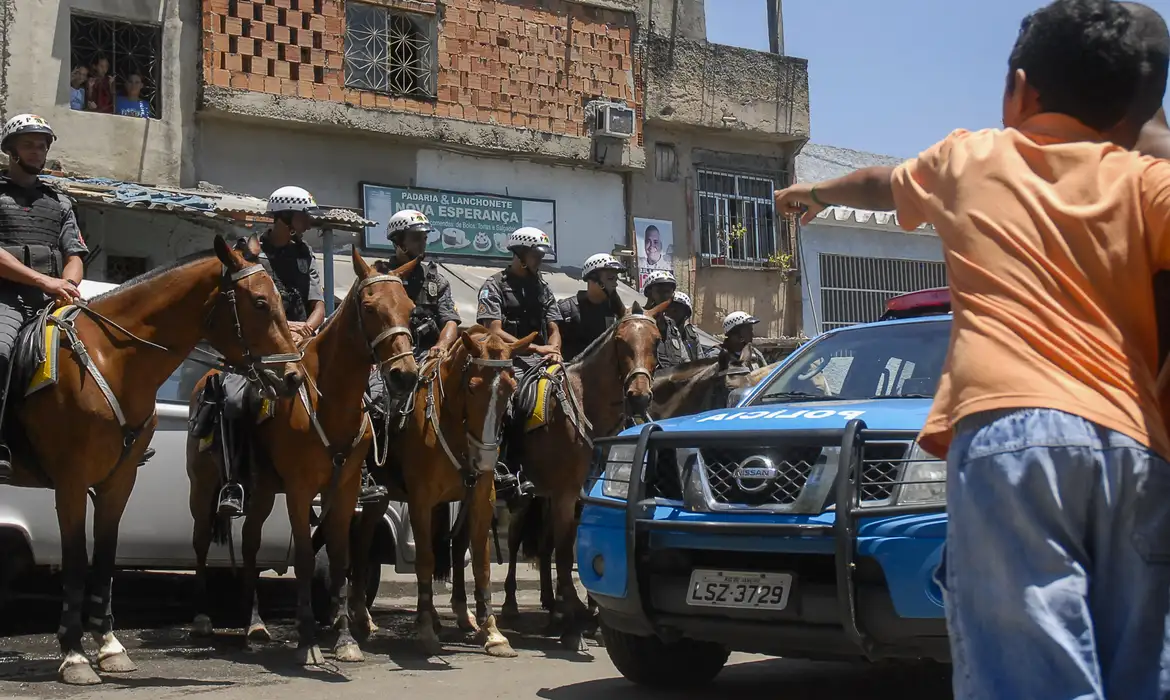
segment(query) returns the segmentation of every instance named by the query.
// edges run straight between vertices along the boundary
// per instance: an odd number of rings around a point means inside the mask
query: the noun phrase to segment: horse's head
[[[673,300],[669,299],[644,312],[636,301],[631,311],[615,323],[613,342],[619,370],[623,376],[625,411],[626,416],[647,418],[653,395],[653,372],[657,362],[657,346],[662,339],[655,319],[668,308]]]
[[[385,273],[373,268],[361,257],[355,244],[351,252],[356,285],[349,295],[356,306],[358,322],[374,363],[378,367],[386,386],[388,394],[396,398],[403,398],[416,390],[418,379],[418,368],[414,354],[410,322],[414,304],[407,294],[403,280],[412,273],[419,262],[418,258]]]
[[[247,239],[242,250],[235,250],[218,234],[214,242],[215,253],[224,267],[219,284],[219,295],[206,325],[206,339],[230,364],[245,371],[249,379],[271,398],[293,395],[303,382],[303,374],[298,365],[301,355],[298,351],[287,324],[282,301],[272,280],[261,265],[246,258],[249,253],[254,261],[260,253],[259,241],[255,235]]]
[[[467,354],[463,372],[467,393],[464,406],[465,429],[470,451],[469,458],[472,468],[481,473],[493,472],[499,457],[499,436],[505,410],[517,386],[513,370],[512,355],[522,354],[537,337],[535,332],[512,343],[507,343],[486,329],[478,326],[461,334],[461,343]],[[474,434],[476,428],[480,428],[479,437]]]

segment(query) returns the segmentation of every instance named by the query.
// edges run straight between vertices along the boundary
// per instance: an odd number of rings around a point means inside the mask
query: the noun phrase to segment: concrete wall
[[[906,233],[890,229],[869,229],[857,226],[833,226],[818,223],[803,227],[801,231],[801,306],[803,310],[803,325],[805,334],[812,337],[820,333],[818,322],[822,319],[821,304],[819,255],[825,253],[875,258],[920,260],[942,262],[943,258],[941,243],[934,233]]]
[[[199,9],[194,3],[163,0],[17,0],[7,5],[12,14],[7,41],[7,91],[4,118],[23,112],[35,112],[47,118],[60,138],[49,155],[66,169],[86,174],[171,186],[189,183],[193,174],[194,130],[193,109],[198,82]],[[70,41],[70,14],[73,10],[104,18],[162,25],[163,29],[160,90],[162,119],[142,119],[71,110],[69,105]]]
[[[91,251],[101,248],[101,252],[90,263],[85,272],[85,279],[105,281],[106,259],[107,255],[145,257],[147,269],[166,264],[174,259],[194,252],[211,248],[217,229],[172,214],[94,206],[79,202],[77,208],[79,223],[84,238]],[[223,226],[225,232],[235,231],[237,235],[245,235],[246,229]]]
[[[599,252],[609,252],[616,243],[625,244],[627,238],[623,180],[621,175],[579,168],[557,167],[521,161],[473,157],[443,151],[423,150],[418,153],[417,186],[542,199],[556,200],[557,268],[580,268],[586,257]]]

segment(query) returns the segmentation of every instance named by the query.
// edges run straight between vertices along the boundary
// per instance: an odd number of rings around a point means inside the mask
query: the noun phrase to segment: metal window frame
[[[118,57],[123,56],[123,63],[130,63],[128,70],[135,70],[143,79],[142,99],[148,101],[151,111],[150,119],[162,119],[163,102],[161,94],[164,26],[159,22],[139,21],[106,15],[81,9],[69,9],[69,74],[80,61],[81,53],[78,47],[79,42],[75,32],[78,20],[100,23],[108,26],[111,41],[107,47],[101,47],[94,41],[94,49],[91,53],[90,60],[83,65],[91,66],[93,57],[100,53],[108,59],[110,64],[110,75],[117,76],[120,71]],[[151,40],[149,47],[142,43],[142,51],[120,51],[116,36],[118,30],[128,28],[148,32]],[[146,55],[145,66],[127,60],[138,53]],[[117,94],[116,89],[113,96],[116,104]]]
[[[947,286],[947,274],[944,262],[911,258],[881,258],[822,252],[818,256],[819,285],[818,311],[820,332],[879,320],[886,301],[893,296],[930,288]],[[841,279],[829,279],[830,284],[826,284],[828,264],[833,265],[833,260],[838,261],[839,269],[834,271],[836,276],[852,276],[855,285],[859,277],[863,286],[840,285]],[[855,267],[859,264],[874,264],[878,272],[864,269],[848,270],[851,265]],[[919,274],[905,265],[926,266]],[[867,317],[866,310],[874,311],[871,318]]]
[[[741,267],[759,269],[771,267],[770,257],[786,253],[784,243],[785,237],[780,234],[788,224],[777,221],[774,202],[771,195],[776,185],[776,177],[758,173],[738,172],[698,166],[695,171],[695,219],[698,259],[702,265],[718,267]],[[714,249],[717,237],[704,231],[703,201],[707,197],[715,202],[716,231],[719,221],[736,221],[745,223],[751,218],[752,224],[736,252],[725,234],[717,238],[727,247],[726,254]],[[731,178],[734,192],[729,194],[703,188],[703,176]],[[759,197],[742,193],[742,181],[753,181],[767,185],[768,197]],[[733,201],[752,205],[753,216],[748,218],[746,210],[741,209],[733,220],[731,209]],[[770,225],[760,223],[761,218],[770,218]]]
[[[351,25],[347,20],[343,38],[343,79],[347,88],[360,90],[397,97],[432,100],[437,98],[438,54],[438,36],[437,15],[420,12],[415,12],[372,2],[347,2],[345,7],[358,6],[381,13],[387,18],[398,17],[411,23],[418,35],[420,47],[425,46],[425,55],[418,59],[424,65],[397,69],[409,71],[421,84],[412,89],[395,89],[389,76],[396,68],[392,52],[387,51],[385,64],[371,67],[385,73],[385,86],[374,86],[368,81],[358,81],[351,77],[350,71],[357,43],[350,35]]]

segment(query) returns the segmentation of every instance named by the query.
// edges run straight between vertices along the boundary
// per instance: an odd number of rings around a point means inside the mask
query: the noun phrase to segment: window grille
[[[109,75],[115,76],[115,97],[122,92],[124,78],[134,73],[139,74],[143,82],[141,97],[149,103],[152,118],[159,118],[161,114],[161,48],[162,26],[129,22],[73,13],[70,17],[70,53],[71,67],[84,66],[91,69],[99,56],[109,60]]]
[[[391,10],[383,7],[357,2],[346,2],[345,59],[345,81],[347,87],[400,96],[431,98],[435,96],[434,81],[434,17]]]
[[[778,256],[788,252],[785,245],[778,244],[777,225],[774,213],[774,180],[767,178],[706,170],[697,170],[698,187],[700,260],[705,264],[750,267],[762,267],[777,260]],[[787,242],[787,221],[780,221],[781,241]]]
[[[147,268],[147,258],[141,257],[107,255],[105,267],[105,281],[117,284],[123,283],[146,272]]]

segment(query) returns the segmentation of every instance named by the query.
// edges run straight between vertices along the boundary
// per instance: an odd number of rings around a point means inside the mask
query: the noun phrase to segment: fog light
[[[592,568],[595,574],[599,577],[603,577],[605,570],[605,561],[603,555],[596,555],[592,561]]]

